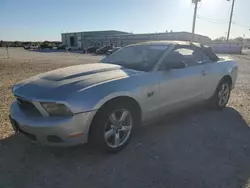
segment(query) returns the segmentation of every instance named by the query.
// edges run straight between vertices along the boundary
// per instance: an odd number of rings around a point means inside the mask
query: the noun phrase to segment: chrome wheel
[[[120,109],[111,113],[105,125],[104,138],[109,147],[116,148],[123,145],[125,142],[129,139],[133,124],[132,119],[131,113],[128,110],[124,109]]]
[[[228,84],[226,83],[222,83],[219,89],[218,94],[218,104],[220,107],[225,106],[228,101],[230,93],[230,88]]]

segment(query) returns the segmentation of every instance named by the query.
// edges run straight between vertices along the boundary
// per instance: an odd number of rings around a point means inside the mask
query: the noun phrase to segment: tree
[[[220,37],[213,40],[215,41],[219,41],[217,42],[224,41],[226,40],[226,37],[222,36]]]
[[[50,42],[49,41],[45,41],[41,44],[47,44],[47,46]]]
[[[20,41],[14,41],[13,46],[16,47],[21,47],[22,45]]]
[[[242,37],[237,37],[232,40],[236,41],[243,41],[245,39]]]

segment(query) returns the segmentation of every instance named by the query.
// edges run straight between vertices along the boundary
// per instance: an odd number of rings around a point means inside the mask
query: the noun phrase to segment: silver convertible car
[[[89,142],[99,148],[110,151],[120,151],[128,143],[134,127],[164,116],[164,115],[201,102],[206,102],[211,106],[217,109],[223,109],[227,104],[231,91],[234,87],[237,75],[237,66],[234,60],[217,57],[211,48],[196,43],[172,41],[152,41],[127,46],[106,57],[99,63],[72,66],[55,70],[35,76],[16,84],[13,88],[13,93],[16,98],[11,107],[10,118],[14,130],[21,133],[34,142],[51,145],[74,145]]]

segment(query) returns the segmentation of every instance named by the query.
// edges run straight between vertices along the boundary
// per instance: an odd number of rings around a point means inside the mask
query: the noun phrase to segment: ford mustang
[[[14,85],[12,90],[16,99],[13,103],[10,110],[10,120],[15,131],[24,135],[31,140],[37,143],[60,146],[73,145],[89,142],[101,149],[114,152],[119,151],[127,145],[135,126],[141,125],[170,113],[186,108],[201,102],[205,102],[215,109],[223,109],[227,104],[231,91],[234,87],[236,80],[238,67],[234,60],[227,58],[219,58],[210,47],[195,43],[176,41],[152,41],[129,45],[111,54],[98,63],[87,64],[72,66],[51,71],[29,78]]]

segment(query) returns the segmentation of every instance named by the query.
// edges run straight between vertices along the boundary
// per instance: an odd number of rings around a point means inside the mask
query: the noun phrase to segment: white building
[[[82,49],[91,46],[102,46],[106,45],[121,46],[145,41],[154,40],[172,40],[191,41],[192,37],[192,34],[188,32],[176,32],[156,33],[140,34],[136,34],[128,33],[120,31],[111,30],[109,31],[95,31],[83,32],[67,33],[63,33],[61,34],[62,40],[62,44],[67,46],[73,49]],[[194,37],[193,41],[201,43],[208,43],[212,40],[209,37],[201,35],[195,34]]]

